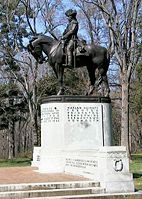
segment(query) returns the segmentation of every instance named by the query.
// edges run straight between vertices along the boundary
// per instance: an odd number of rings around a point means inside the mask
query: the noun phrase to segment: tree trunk
[[[121,73],[122,89],[122,105],[121,126],[121,146],[126,146],[127,152],[129,156],[129,84],[127,75],[127,71],[125,71],[125,73],[124,71],[122,75]]]
[[[38,119],[37,112],[35,109],[36,113],[34,113],[33,120],[32,120],[33,134],[34,146],[39,146],[40,144],[39,132]]]
[[[13,159],[15,156],[15,143],[14,128],[14,122],[12,121],[10,122],[9,123],[9,127],[8,132],[9,130],[8,137],[8,147],[9,145],[8,150],[8,159]]]

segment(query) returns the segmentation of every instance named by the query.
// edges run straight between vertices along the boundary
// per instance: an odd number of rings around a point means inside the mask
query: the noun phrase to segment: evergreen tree
[[[9,159],[13,158],[15,156],[15,152],[14,131],[15,122],[21,119],[22,115],[17,113],[21,113],[22,107],[22,101],[20,105],[15,102],[21,98],[21,94],[17,88],[16,84],[17,84],[15,77],[14,79],[14,74],[16,74],[20,71],[20,67],[19,66],[16,62],[16,57],[20,51],[21,51],[25,48],[23,44],[23,39],[28,36],[28,34],[25,27],[25,23],[23,13],[24,15],[24,8],[22,4],[21,4],[19,0],[9,0],[7,1],[2,1],[0,5],[1,20],[0,33],[0,39],[1,43],[0,47],[1,55],[1,75],[3,76],[7,76],[5,83],[6,87],[5,94],[6,95],[1,96],[1,112],[3,109],[3,113],[1,114],[1,118],[0,118],[2,122],[0,127],[3,128],[7,128],[8,132],[9,148]],[[5,100],[3,99],[4,97],[5,96]]]

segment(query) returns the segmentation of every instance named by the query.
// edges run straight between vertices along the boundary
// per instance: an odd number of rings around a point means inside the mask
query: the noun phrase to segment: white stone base
[[[63,172],[82,176],[100,182],[102,188],[103,188],[108,192],[134,192],[134,186],[132,176],[129,170],[129,159],[128,159],[125,147],[119,147],[111,146],[111,133],[112,129],[111,120],[111,106],[110,99],[104,97],[102,98],[90,96],[51,96],[43,101],[41,105],[41,139],[40,164],[37,163],[37,151],[34,152],[34,157],[33,164],[38,165],[40,173],[63,173]]]
[[[33,161],[31,162],[31,166],[34,167],[39,167],[41,154],[41,147],[34,147],[33,154]]]
[[[107,193],[132,192],[134,191],[134,186],[133,179],[132,175],[129,170],[129,160],[127,156],[126,149],[125,147],[105,146],[106,147],[101,147],[97,149],[91,150],[64,150],[49,151],[47,150],[41,151],[41,157],[39,167],[39,173],[67,173],[84,177],[97,182],[100,182],[101,188],[105,189]]]
[[[65,172],[67,173],[71,173],[75,175],[80,175],[96,181],[100,182],[102,188],[105,188],[107,193],[120,192],[133,192],[134,190],[134,186],[132,174],[129,171],[129,160],[127,156],[126,149],[125,147],[120,147],[110,146],[108,147],[99,147],[101,148],[95,150],[81,151],[76,152],[74,151],[69,151],[66,153],[66,157]]]
[[[54,150],[56,151],[52,150],[44,149],[45,150],[41,151],[41,158],[39,168],[39,172],[42,173],[63,173],[64,171],[65,164],[65,160],[64,153],[62,151]]]

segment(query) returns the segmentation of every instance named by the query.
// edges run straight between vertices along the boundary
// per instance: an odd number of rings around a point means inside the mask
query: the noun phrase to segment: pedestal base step
[[[88,181],[79,181],[81,182],[76,181],[74,182],[68,182],[48,183],[43,183],[37,184],[39,183],[25,184],[19,184],[5,185],[1,185],[0,188],[0,198],[5,199],[12,199],[19,198],[17,199],[28,198],[49,197],[63,196],[61,197],[72,195],[72,196],[94,194],[104,193],[106,191],[102,188],[101,188],[99,183],[98,182]]]
[[[137,199],[141,199],[142,197],[142,191],[138,191],[140,192],[125,193],[121,193],[105,194],[107,193],[101,194],[94,194],[78,195],[74,195],[62,196],[46,197],[38,197],[38,198],[39,199],[114,199],[115,196],[115,199],[124,199],[126,197],[131,197]],[[32,198],[33,199],[37,199],[37,198]],[[24,199],[28,199],[30,198],[26,198]]]

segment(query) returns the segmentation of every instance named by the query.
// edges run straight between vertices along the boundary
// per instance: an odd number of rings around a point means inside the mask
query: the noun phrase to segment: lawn
[[[135,187],[137,190],[142,190],[142,154],[133,154],[132,157],[132,162],[130,164],[130,169],[133,174],[134,181]]]
[[[31,159],[27,158],[14,158],[16,159],[8,160],[0,160],[0,167],[13,167],[16,166],[14,167],[21,166],[19,167],[26,166],[30,166],[31,164]]]

